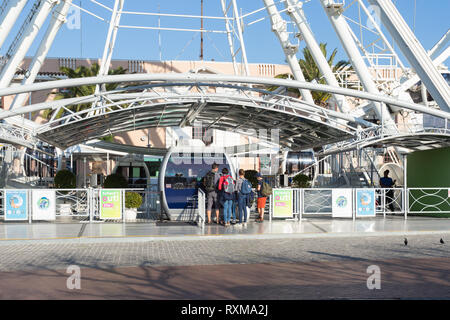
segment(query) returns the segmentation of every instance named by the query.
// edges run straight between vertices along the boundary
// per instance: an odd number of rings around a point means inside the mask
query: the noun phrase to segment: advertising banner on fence
[[[122,201],[121,194],[120,190],[101,190],[100,199],[100,204],[101,208],[100,213],[100,219],[121,219],[122,215]]]
[[[293,218],[293,189],[273,189],[272,206],[272,217],[277,218]]]
[[[352,189],[346,189],[332,189],[332,217],[352,218]]]
[[[361,190],[356,190],[356,215],[357,217],[368,216],[376,216],[375,201],[375,190],[371,189],[359,189]]]
[[[56,195],[54,190],[32,190],[32,220],[56,220]]]
[[[23,190],[5,190],[5,220],[9,221],[16,220],[28,220],[28,204],[27,191]]]

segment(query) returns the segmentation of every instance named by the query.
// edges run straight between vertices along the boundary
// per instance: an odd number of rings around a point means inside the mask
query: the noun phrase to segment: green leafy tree
[[[84,85],[76,87],[72,87],[62,90],[58,93],[56,95],[54,99],[57,100],[77,97],[81,97],[91,95],[95,93],[96,85]],[[93,63],[90,67],[81,66],[75,69],[73,69],[66,67],[61,67],[60,70],[62,72],[69,78],[79,78],[92,77],[97,76],[99,71],[100,67],[97,63]],[[67,108],[74,112],[78,112],[90,108],[92,105],[92,103],[86,103],[82,104],[74,105]],[[121,67],[115,69],[109,70],[108,74],[110,75],[125,74],[127,70]],[[112,83],[104,85],[107,91],[113,90],[117,88],[119,84],[117,83]],[[54,110],[47,110],[44,112],[44,116],[48,119],[52,117]],[[55,118],[59,118],[63,116],[65,110],[61,109],[55,117]]]
[[[319,84],[327,84],[315,61],[308,47],[306,47],[302,50],[303,58],[299,60],[299,64],[306,81],[309,82],[315,82]],[[346,69],[350,70],[349,61],[341,60],[335,63],[335,59],[337,52],[336,47],[327,58],[327,52],[326,43],[320,43],[320,48],[329,65],[331,68],[333,73],[336,73]],[[327,102],[331,95],[329,93],[317,91],[312,91],[311,93],[316,104],[321,106],[325,106]],[[292,75],[286,74],[280,74],[274,77],[284,79],[289,78],[293,78]],[[289,91],[298,94],[298,90],[296,89],[290,88]],[[273,87],[268,90],[275,90]]]

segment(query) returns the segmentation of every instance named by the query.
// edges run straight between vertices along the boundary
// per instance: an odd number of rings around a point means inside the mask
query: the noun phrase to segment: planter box
[[[125,220],[136,220],[137,214],[137,208],[125,208],[124,215]]]
[[[60,214],[62,216],[68,216],[72,215],[72,213],[71,204],[58,204],[57,206],[57,210]]]

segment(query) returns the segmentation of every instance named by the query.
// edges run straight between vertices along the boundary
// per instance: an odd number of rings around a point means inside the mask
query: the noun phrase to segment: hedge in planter
[[[126,192],[125,195],[125,207],[128,208],[139,208],[142,204],[142,196],[139,194],[135,192]]]
[[[308,176],[303,174],[297,174],[297,175],[293,177],[293,179],[292,183],[295,188],[310,188],[311,186],[310,180]]]
[[[126,179],[121,175],[117,173],[113,173],[115,174],[108,175],[105,180],[104,183],[103,187],[106,188],[126,188],[128,187],[128,183]]]
[[[61,189],[71,189],[76,188],[76,176],[70,171],[65,169],[63,170],[58,171],[54,179],[55,187]]]

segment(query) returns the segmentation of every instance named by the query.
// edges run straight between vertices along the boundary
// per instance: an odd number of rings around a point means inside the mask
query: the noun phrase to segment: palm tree
[[[306,81],[309,82],[315,82],[321,84],[326,84],[326,82],[313,58],[313,57],[308,47],[305,47],[302,52],[304,58],[299,60],[299,64]],[[320,43],[320,48],[329,65],[332,69],[332,73],[336,73],[344,69],[352,69],[349,66],[349,62],[344,60],[340,60],[335,65],[334,60],[337,53],[337,48],[334,49],[327,59],[327,54],[326,43]],[[316,104],[318,105],[325,106],[327,102],[331,95],[329,93],[317,91],[312,91],[311,93]],[[281,74],[276,76],[276,78],[281,78],[285,79],[293,76],[288,74]],[[298,94],[298,92],[295,88],[288,91],[294,92]]]
[[[56,95],[54,99],[55,100],[86,96],[94,94],[96,86],[94,85],[83,85],[78,87],[72,87],[62,90],[58,93]],[[75,69],[76,70],[66,67],[61,67],[60,70],[62,72],[69,78],[77,78],[92,77],[97,75],[100,68],[98,64],[94,63],[89,67],[81,66]],[[69,105],[68,109],[74,112],[78,112],[89,108],[93,105],[90,103],[84,103],[86,104],[81,104],[70,106]],[[108,71],[108,75],[124,74],[127,70],[121,67]],[[112,83],[110,84],[106,84],[105,87],[107,91],[114,90],[119,85],[116,83]],[[50,119],[53,114],[53,110],[47,110],[43,113],[45,118]],[[61,108],[59,112],[55,117],[56,118],[62,117],[65,111]]]

